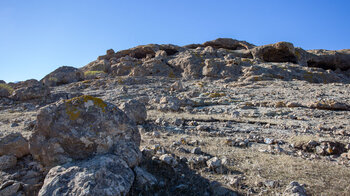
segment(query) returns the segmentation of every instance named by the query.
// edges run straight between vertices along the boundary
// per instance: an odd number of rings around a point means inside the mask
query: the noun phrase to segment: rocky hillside
[[[57,69],[39,81],[33,79],[16,83],[6,83],[0,80],[0,195],[200,195],[345,195],[349,193],[350,163],[350,50],[303,50],[286,41],[258,47],[248,42],[225,38],[221,38],[201,44],[193,44],[185,46],[150,44],[116,52],[111,49],[86,66],[79,68],[64,66]]]

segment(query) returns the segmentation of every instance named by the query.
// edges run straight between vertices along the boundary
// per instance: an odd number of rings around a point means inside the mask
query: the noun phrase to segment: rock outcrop
[[[10,134],[5,136],[1,138],[0,139],[0,156],[3,155],[13,155],[19,158],[23,157],[25,155],[29,154],[28,142],[27,141],[20,133],[12,133]]]
[[[138,101],[134,100],[130,100],[120,105],[120,109],[125,112],[125,113],[128,117],[130,119],[136,123],[138,124],[142,124],[146,121],[147,115],[147,113],[145,105]]]
[[[297,58],[295,54],[295,49],[293,44],[292,43],[284,42],[278,42],[278,43],[267,45],[256,47],[251,50],[252,54],[254,58],[260,59],[266,62],[288,62],[297,63]]]
[[[37,117],[37,128],[31,137],[29,142],[30,146],[30,151],[32,155],[46,166],[54,166],[76,160],[85,159],[98,154],[111,153],[115,152],[127,162],[130,167],[134,166],[139,162],[140,158],[139,143],[140,145],[140,136],[135,126],[125,114],[119,109],[113,105],[106,103],[100,99],[90,96],[84,95],[68,100],[62,101],[46,106],[39,111]]]
[[[27,83],[22,85],[18,85],[19,89],[18,87],[16,90],[14,90],[11,96],[12,99],[23,101],[34,99],[44,98],[50,94],[50,90],[49,87],[45,86],[43,83],[36,80],[29,80],[31,81]]]
[[[134,174],[125,161],[121,160],[117,155],[100,155],[88,160],[77,162],[68,163],[64,165],[55,167],[50,170],[46,177],[43,185],[38,195],[42,196],[61,195],[79,195],[83,196],[92,195],[127,195],[134,180]]]
[[[78,69],[73,67],[67,66],[62,66],[57,69],[44,77],[41,81],[47,86],[57,86],[65,84],[68,84],[73,82],[77,82],[83,80],[84,76],[84,74]]]

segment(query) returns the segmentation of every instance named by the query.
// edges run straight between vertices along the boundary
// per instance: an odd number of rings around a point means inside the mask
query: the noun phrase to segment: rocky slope
[[[41,81],[31,80],[15,83],[0,82],[0,195],[279,195],[343,195],[349,192],[350,162],[350,50],[305,50],[295,47],[291,43],[283,42],[262,46],[256,46],[247,42],[224,38],[211,41],[183,46],[150,44],[116,52],[111,49],[103,56],[81,68],[63,66],[44,77]]]

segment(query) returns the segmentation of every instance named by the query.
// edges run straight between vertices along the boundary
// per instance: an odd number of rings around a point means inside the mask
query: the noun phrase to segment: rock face
[[[34,99],[42,98],[48,96],[50,93],[50,89],[41,82],[40,82],[36,80],[31,80],[29,84],[28,82],[27,85],[23,85],[23,87],[21,87],[15,90],[14,91],[11,96],[12,99],[23,101]]]
[[[309,67],[319,67],[325,69],[330,69],[334,70],[338,69],[343,70],[349,70],[350,68],[350,49],[345,49],[343,50],[337,50],[333,51],[327,50],[307,50],[309,51],[306,51],[313,55],[311,55],[307,62]]]
[[[161,76],[173,78],[176,77],[182,77],[186,79],[197,79],[205,77],[216,78],[227,78],[233,80],[244,80],[248,81],[255,78],[243,73],[242,70],[258,64],[266,64],[270,66],[274,63],[286,63],[293,69],[293,73],[286,69],[284,75],[289,75],[287,77],[272,73],[279,70],[273,70],[269,67],[263,70],[266,76],[260,77],[256,80],[282,79],[287,80],[295,79],[304,80],[317,83],[344,82],[343,76],[349,75],[344,72],[350,68],[350,54],[349,50],[330,51],[324,50],[311,50],[307,51],[297,47],[288,42],[280,42],[273,44],[257,46],[247,42],[228,38],[220,38],[200,44],[193,44],[182,47],[171,45],[162,45],[152,44],[139,46],[129,49],[120,51],[115,53],[113,50],[108,50],[106,55],[101,56],[95,61],[80,69],[84,71],[99,71],[107,73],[111,76]],[[341,70],[343,75],[330,73],[314,73],[319,70],[306,70],[309,67],[315,67],[324,69]],[[271,74],[276,75],[269,79],[268,78]],[[302,76],[293,77],[297,74]],[[90,76],[85,79],[91,79]]]
[[[286,42],[278,42],[278,43],[267,45],[256,47],[251,50],[253,57],[268,62],[288,62],[297,63],[297,58],[295,54],[295,49],[292,43]]]
[[[101,59],[103,60],[97,60],[90,63],[82,68],[81,71],[85,73],[85,72],[90,71],[101,71],[106,73],[110,72],[111,65],[109,61],[105,59]]]
[[[41,80],[46,86],[58,86],[64,84],[68,84],[74,82],[80,81],[83,79],[84,75],[79,69],[73,67],[67,66],[62,66],[57,69],[46,76]]]
[[[138,124],[142,124],[146,121],[147,115],[147,113],[145,105],[138,101],[134,100],[130,100],[126,102],[121,104],[120,107],[121,110],[124,111],[127,116],[136,123]]]
[[[140,145],[140,136],[135,126],[123,112],[112,104],[105,103],[101,99],[85,95],[79,97],[49,105],[43,108],[38,112],[37,119],[37,128],[31,137],[29,142],[30,146],[30,151],[32,155],[46,166],[53,166],[74,160],[85,159],[94,155],[115,152],[125,160],[131,168],[139,162],[140,158],[139,143]]]
[[[19,158],[24,156],[25,155],[29,154],[28,142],[26,140],[20,133],[13,133],[1,138],[0,139],[0,156],[3,155],[14,155]]]
[[[97,156],[89,160],[78,162],[69,163],[64,165],[55,167],[50,170],[45,179],[44,184],[38,195],[42,196],[61,195],[77,195],[81,196],[96,195],[107,195],[111,196],[116,195],[127,195],[134,180],[134,174],[125,161],[121,160],[118,156],[112,155],[103,155],[101,156]]]

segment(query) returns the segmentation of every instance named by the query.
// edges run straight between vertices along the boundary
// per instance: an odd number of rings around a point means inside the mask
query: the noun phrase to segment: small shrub
[[[11,95],[14,90],[12,87],[7,84],[5,84],[1,83],[0,86],[1,89],[6,89]]]

